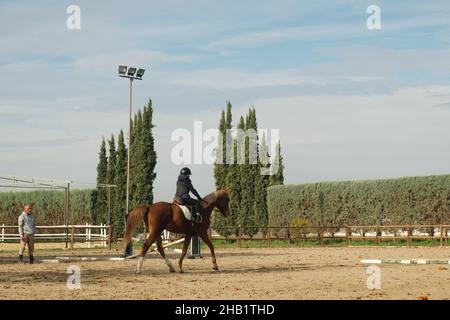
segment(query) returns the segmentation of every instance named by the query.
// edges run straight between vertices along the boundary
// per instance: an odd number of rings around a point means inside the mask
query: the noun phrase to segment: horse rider
[[[201,197],[193,186],[189,176],[191,175],[191,170],[186,167],[182,168],[178,177],[177,183],[177,187],[175,196],[174,201],[184,205],[187,204],[193,207],[194,222],[200,222],[200,201],[206,202]],[[193,199],[189,196],[189,192],[191,192],[196,196],[198,200]]]

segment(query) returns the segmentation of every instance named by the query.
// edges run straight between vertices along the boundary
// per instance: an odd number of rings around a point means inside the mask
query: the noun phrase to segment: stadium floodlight
[[[127,75],[133,77],[135,75],[137,68],[133,67],[132,67],[128,68],[128,70]]]
[[[123,75],[123,76],[125,75],[127,70],[127,66],[119,65],[118,69],[119,75]]]
[[[143,74],[144,76],[145,70],[146,69],[140,69],[142,68],[138,69],[137,74],[136,72],[136,77],[141,78],[142,78]]]
[[[127,162],[127,170],[126,193],[125,226],[129,212],[130,186],[130,169],[131,147],[131,142],[132,106],[132,88],[133,80],[141,80],[145,72],[145,69],[133,67],[129,67],[121,65],[119,65],[119,76],[129,79],[129,117],[128,139]],[[127,246],[125,252],[125,256],[130,256],[132,253],[132,241]]]

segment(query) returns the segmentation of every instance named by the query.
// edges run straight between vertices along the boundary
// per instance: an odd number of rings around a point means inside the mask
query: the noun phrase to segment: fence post
[[[345,231],[346,237],[346,241],[348,247],[350,243],[349,242],[349,226],[347,226],[345,227],[346,233]]]
[[[299,228],[300,227],[296,226],[296,247],[299,247]]]
[[[324,244],[323,238],[324,234],[324,229],[322,225],[320,228],[320,232],[319,230],[320,234],[319,233],[320,242],[320,246],[323,246]]]
[[[102,228],[101,229],[101,235],[103,239],[102,244],[103,247],[106,247],[107,246],[106,241],[107,236],[106,233],[106,222],[105,224],[101,224]]]
[[[74,248],[74,227],[72,224],[71,229],[71,238],[70,245],[72,252]]]
[[[378,247],[379,243],[379,227],[377,224],[376,229],[376,244]]]
[[[108,227],[108,234],[109,250],[113,249],[112,248],[112,228],[110,224]]]
[[[2,233],[1,242],[4,242],[4,235],[5,233],[4,228],[5,224],[2,224]]]
[[[91,229],[92,225],[93,224],[89,224],[88,235],[88,246],[90,249],[91,245],[91,241],[92,227]]]
[[[443,245],[443,226],[441,223],[440,228],[440,247],[444,246]]]
[[[242,226],[239,225],[238,238],[238,247],[241,248],[241,247],[242,243],[241,245],[242,231]]]
[[[88,222],[86,222],[85,237],[85,245],[88,246],[87,235],[88,237]]]
[[[447,245],[448,229],[448,226],[445,226],[445,236],[444,245]]]
[[[410,247],[411,243],[411,237],[410,239],[411,233],[411,228],[409,224],[407,227],[407,246]]]
[[[100,238],[99,240],[103,240],[103,230],[102,226],[103,228],[103,223],[100,223],[100,226],[99,231],[100,235],[99,239]],[[103,246],[104,244],[104,242],[102,241],[100,241],[100,246]],[[94,234],[95,236],[95,233]]]
[[[269,249],[270,247],[270,237],[271,237],[270,233],[271,229],[269,225],[267,228],[267,245]]]

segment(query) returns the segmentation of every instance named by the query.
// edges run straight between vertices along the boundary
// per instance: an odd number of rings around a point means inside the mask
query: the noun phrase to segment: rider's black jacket
[[[189,193],[190,192],[192,192],[200,201],[201,197],[200,196],[193,186],[189,176],[183,175],[179,175],[178,178],[177,183],[177,187],[175,197],[188,198],[190,198]]]

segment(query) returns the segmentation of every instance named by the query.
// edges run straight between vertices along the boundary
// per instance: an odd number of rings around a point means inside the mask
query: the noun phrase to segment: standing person
[[[28,246],[29,259],[29,263],[32,264],[34,263],[34,258],[33,254],[34,250],[34,235],[36,231],[36,222],[34,216],[32,212],[32,205],[25,205],[24,210],[18,219],[19,233],[20,237],[19,260],[23,263],[23,254],[26,246]]]

